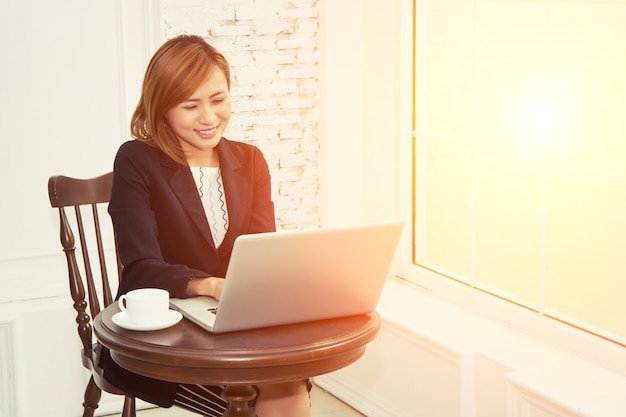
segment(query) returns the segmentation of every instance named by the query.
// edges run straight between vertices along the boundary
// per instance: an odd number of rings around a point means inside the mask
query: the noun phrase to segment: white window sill
[[[551,321],[498,300],[487,300],[479,295],[467,294],[466,288],[449,288],[449,283],[431,285],[428,279],[421,281],[418,286],[393,277],[387,283],[377,309],[384,321],[458,353],[471,352],[481,354],[513,370],[507,376],[507,381],[521,389],[536,392],[543,396],[549,396],[566,407],[573,405],[579,415],[608,416],[626,416],[626,349],[557,322]],[[462,298],[463,309],[450,300]],[[443,291],[448,293],[443,299],[437,296]],[[467,307],[473,304],[475,308],[471,312]]]

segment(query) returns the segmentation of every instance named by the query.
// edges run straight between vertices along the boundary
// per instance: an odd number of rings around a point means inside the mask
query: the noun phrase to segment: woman
[[[269,169],[263,155],[256,147],[221,137],[231,117],[229,65],[222,55],[198,36],[183,35],[167,41],[153,56],[146,71],[141,97],[131,120],[131,132],[135,140],[123,143],[115,159],[113,186],[109,209],[116,235],[120,257],[124,267],[118,296],[135,288],[152,287],[167,289],[172,297],[182,298],[203,295],[220,298],[225,275],[235,238],[243,234],[275,231],[274,207],[272,201]],[[204,415],[221,416],[226,405],[220,397],[221,387],[183,385],[144,377],[127,371],[115,364],[104,350],[102,365],[109,381],[137,397],[164,407],[177,405]],[[308,380],[257,386],[256,414],[260,417],[283,416],[310,416]]]

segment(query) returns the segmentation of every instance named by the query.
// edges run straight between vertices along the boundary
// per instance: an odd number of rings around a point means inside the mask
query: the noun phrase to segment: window
[[[626,0],[415,0],[415,213],[414,262],[441,275],[621,344],[626,344],[626,75]]]

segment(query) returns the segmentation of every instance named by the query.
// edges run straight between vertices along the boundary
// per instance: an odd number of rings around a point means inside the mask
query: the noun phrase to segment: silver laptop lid
[[[397,248],[404,224],[399,221],[361,225],[275,232],[239,236],[235,242],[213,331],[223,332],[368,313],[375,310]]]

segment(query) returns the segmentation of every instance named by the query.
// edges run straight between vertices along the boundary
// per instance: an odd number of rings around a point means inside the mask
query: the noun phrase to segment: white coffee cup
[[[166,290],[154,288],[144,288],[130,291],[120,296],[118,303],[120,309],[127,314],[129,321],[136,324],[147,324],[162,321],[169,308],[169,294]]]

